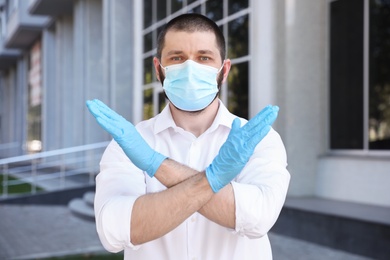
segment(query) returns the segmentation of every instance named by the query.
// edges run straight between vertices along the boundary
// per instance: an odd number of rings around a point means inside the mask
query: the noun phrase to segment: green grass
[[[32,189],[32,187],[30,184],[26,183],[21,183],[23,184],[20,184],[8,186],[8,194],[17,194],[30,193]],[[3,192],[3,175],[0,175],[0,196]],[[18,179],[10,176],[7,177],[8,181],[15,180],[17,180]],[[37,187],[36,186],[36,191],[38,191],[42,190],[41,188]]]

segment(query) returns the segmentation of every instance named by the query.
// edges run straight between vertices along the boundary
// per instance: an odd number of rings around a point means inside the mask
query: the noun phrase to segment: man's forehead
[[[205,53],[208,52],[213,52],[218,51],[218,48],[216,38],[213,32],[209,31],[198,31],[190,32],[169,30],[165,36],[164,43],[164,49],[168,51],[172,51],[171,48],[175,50],[182,50],[189,46],[193,47],[196,46],[197,50]]]
[[[196,38],[197,37],[206,37],[211,40],[216,40],[216,38],[215,34],[211,31],[197,31],[199,30],[194,31],[176,30],[168,30],[165,36],[165,41],[170,40],[168,39],[177,36],[184,36]]]

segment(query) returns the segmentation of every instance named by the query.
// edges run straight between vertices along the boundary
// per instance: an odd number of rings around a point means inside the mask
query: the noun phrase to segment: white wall
[[[104,70],[105,76],[104,81],[105,87],[110,89],[110,95],[105,101],[116,111],[127,119],[132,121],[133,111],[133,107],[134,87],[133,82],[135,66],[143,66],[143,64],[137,63],[134,53],[141,50],[135,50],[134,45],[135,37],[133,33],[134,28],[133,21],[133,5],[132,1],[122,0],[110,1],[112,0],[103,0],[103,34]]]
[[[326,81],[327,65],[326,56],[327,42],[326,29],[327,23],[326,14],[327,2],[320,0],[315,1],[311,0],[285,0],[285,42],[281,45],[285,54],[284,59],[284,67],[281,71],[284,75],[284,89],[279,90],[284,100],[280,112],[284,121],[282,134],[286,147],[288,155],[289,169],[292,176],[288,195],[297,196],[313,195],[315,191],[315,185],[318,157],[326,151],[326,123],[327,85]]]
[[[103,20],[102,1],[90,0],[74,1],[73,13],[57,17],[51,27],[44,30],[42,38],[43,54],[43,85],[44,97],[43,110],[43,142],[44,150],[51,150],[97,142],[110,138],[104,131],[98,131],[96,123],[92,116],[87,112],[85,101],[92,98],[108,99],[110,90],[108,86],[104,84],[103,53]]]
[[[339,156],[329,156],[319,159],[318,174],[316,184],[316,195],[326,198],[331,199],[348,201],[390,207],[390,161],[388,158],[372,157],[363,157],[357,156],[353,157]]]

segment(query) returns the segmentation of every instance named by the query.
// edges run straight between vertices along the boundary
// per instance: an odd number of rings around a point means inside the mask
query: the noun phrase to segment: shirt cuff
[[[235,202],[236,208],[235,212],[236,216],[235,233],[252,238],[262,237],[265,234],[259,234],[258,229],[259,222],[261,221],[262,212],[263,204],[262,199],[261,192],[259,188],[253,185],[234,182],[231,182],[234,192]]]
[[[119,196],[112,199],[105,204],[96,219],[97,223],[97,230],[101,241],[104,247],[109,251],[114,252],[118,252],[122,250],[126,247],[136,250],[141,246],[136,246],[131,243],[131,224],[131,215],[133,206],[136,198],[125,196]]]

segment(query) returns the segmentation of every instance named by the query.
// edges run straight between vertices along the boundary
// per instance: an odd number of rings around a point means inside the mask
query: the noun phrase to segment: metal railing
[[[83,186],[93,184],[95,176],[99,170],[99,162],[103,152],[108,143],[107,141],[98,143],[67,148],[37,153],[32,154],[0,159],[0,173],[3,177],[2,186],[2,191],[0,198],[6,198],[13,194],[9,192],[12,187],[17,185],[26,184],[31,185],[31,189],[30,194],[35,194],[38,190],[51,191]]]

